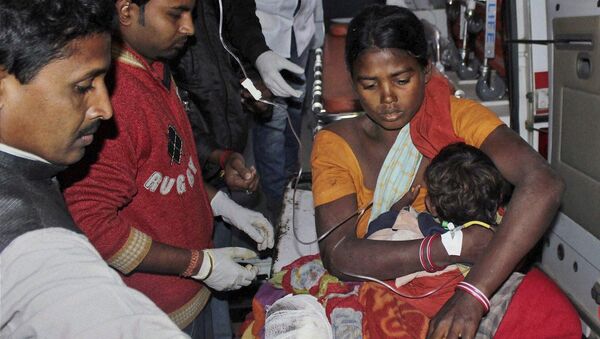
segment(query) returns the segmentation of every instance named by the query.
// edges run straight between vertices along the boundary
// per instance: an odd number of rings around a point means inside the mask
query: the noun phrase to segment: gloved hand
[[[280,73],[281,70],[285,69],[297,74],[303,74],[304,70],[299,66],[282,57],[270,50],[264,52],[256,59],[255,66],[259,73],[264,83],[275,96],[284,97],[294,96],[299,98],[302,93],[301,91],[295,90],[286,82]]]
[[[273,227],[267,219],[260,213],[242,207],[229,198],[225,193],[219,191],[211,201],[211,205],[214,216],[221,216],[223,220],[241,230],[257,242],[259,251],[268,248],[272,248],[274,244],[274,234]]]
[[[206,285],[213,289],[218,291],[235,290],[248,285],[254,280],[258,272],[258,268],[248,265],[245,267],[237,263],[236,260],[245,259],[249,259],[257,256],[257,254],[249,249],[238,247],[224,247],[226,248],[210,249],[203,250],[204,257],[198,273],[191,278],[203,281]]]

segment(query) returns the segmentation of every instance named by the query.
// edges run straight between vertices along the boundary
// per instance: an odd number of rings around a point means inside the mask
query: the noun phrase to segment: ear
[[[432,216],[437,217],[437,212],[435,206],[433,206],[428,195],[425,198],[425,202],[426,208]]]
[[[0,112],[1,112],[4,105],[5,90],[7,79],[9,75],[8,71],[6,70],[4,66],[0,65]]]
[[[432,76],[433,76],[433,67],[431,62],[430,60],[424,70],[425,80],[425,84],[426,84],[430,81]]]
[[[0,80],[1,80],[8,76],[8,72],[4,66],[2,65],[0,65]]]
[[[133,7],[130,0],[117,0],[115,4],[117,13],[118,15],[119,22],[121,25],[128,26],[131,24],[132,20],[132,14]]]

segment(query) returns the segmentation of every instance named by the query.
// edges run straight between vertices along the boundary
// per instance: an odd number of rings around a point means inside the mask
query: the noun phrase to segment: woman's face
[[[353,64],[353,85],[359,97],[363,108],[371,120],[386,130],[395,130],[403,128],[412,118],[418,110],[423,100],[425,85],[429,78],[429,72],[426,73],[415,57],[411,56],[403,50],[393,48],[387,49],[370,48],[362,52]]]

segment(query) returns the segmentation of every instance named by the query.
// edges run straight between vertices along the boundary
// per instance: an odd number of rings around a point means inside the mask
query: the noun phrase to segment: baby
[[[445,147],[432,160],[425,172],[425,178],[427,189],[426,204],[428,212],[418,213],[413,208],[405,208],[399,212],[391,211],[382,214],[371,222],[366,236],[370,239],[379,240],[409,240],[418,239],[438,233],[442,234],[459,226],[475,224],[493,229],[500,222],[503,206],[510,196],[510,186],[488,156],[480,150],[464,143],[455,143]],[[397,278],[395,286],[402,286],[416,277],[428,275],[436,275],[457,268],[454,264],[441,271],[430,273],[423,271]]]

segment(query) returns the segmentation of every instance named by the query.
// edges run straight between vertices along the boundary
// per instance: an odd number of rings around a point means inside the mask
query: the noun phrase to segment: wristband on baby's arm
[[[442,234],[441,237],[442,243],[448,255],[453,256],[460,256],[462,251],[463,236],[462,229],[464,229],[474,225],[480,226],[494,231],[492,227],[488,224],[484,222],[480,221],[470,221],[459,227],[457,227],[452,223],[447,223],[443,226],[447,227],[448,231]]]
[[[453,229],[442,234],[441,239],[443,245],[448,255],[453,256],[461,256],[463,238],[463,234],[460,228],[458,229]]]

